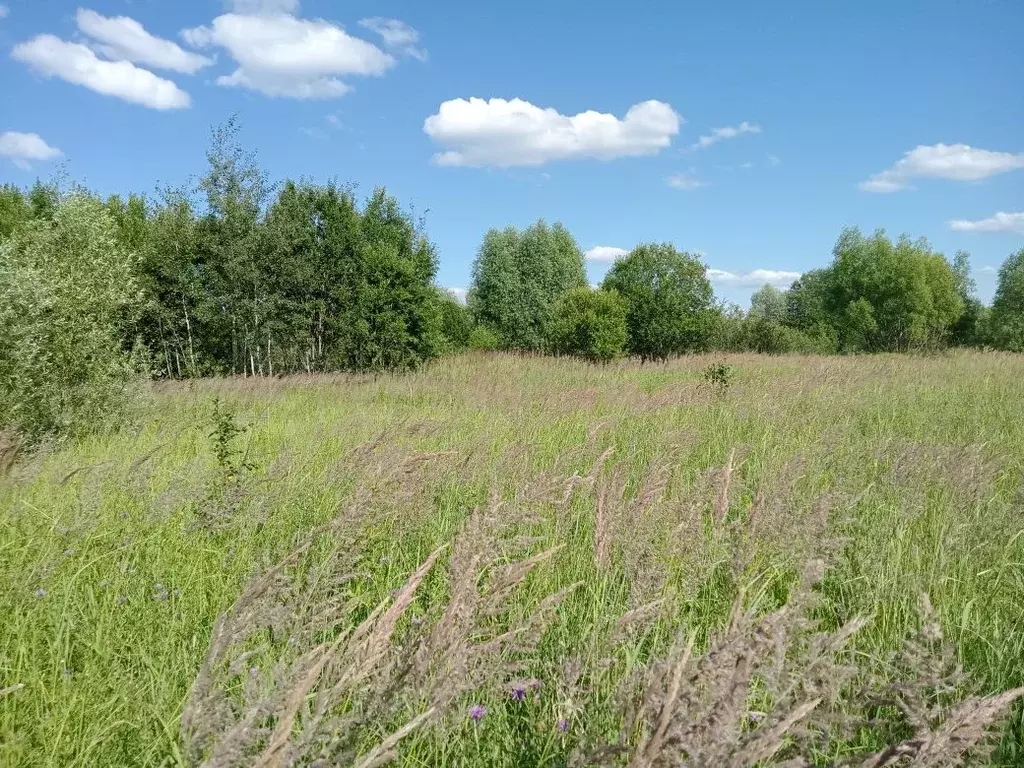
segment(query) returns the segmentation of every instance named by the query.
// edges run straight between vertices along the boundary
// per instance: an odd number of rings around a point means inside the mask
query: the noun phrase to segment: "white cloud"
[[[45,76],[54,76],[101,93],[160,110],[183,108],[190,106],[190,96],[174,83],[126,61],[102,61],[86,46],[65,41],[45,33],[17,46],[12,51],[11,57],[28,65]]]
[[[980,220],[954,220],[947,222],[952,230],[971,232],[1017,232],[1024,233],[1024,212],[1007,213],[1003,212],[998,212],[991,217]]]
[[[197,47],[219,46],[225,48],[239,65],[234,73],[217,78],[218,85],[244,87],[267,95],[303,99],[339,98],[351,89],[337,76],[356,75],[381,75],[397,63],[395,59],[369,42],[349,35],[340,27],[323,20],[301,20],[286,14],[258,15],[225,14],[214,19],[211,26],[186,30],[182,33],[186,42]]]
[[[9,7],[3,4],[0,4],[0,19],[6,18],[9,14]]]
[[[682,172],[674,174],[666,179],[666,183],[671,187],[682,190],[693,190],[707,185],[706,183],[697,178],[692,168],[690,172]]]
[[[611,262],[620,257],[627,255],[630,252],[626,249],[610,246],[596,246],[585,252],[585,258],[590,261],[605,262]]]
[[[998,268],[993,266],[985,265],[973,271],[984,274],[995,274],[998,272]]]
[[[861,190],[879,193],[893,192],[907,187],[913,178],[937,178],[964,181],[977,181],[993,175],[1024,167],[1024,153],[1016,154],[990,151],[971,147],[965,144],[948,145],[940,143],[932,146],[921,145],[908,152],[889,169],[876,174],[858,185]]]
[[[709,147],[716,143],[725,139],[733,138],[746,133],[761,133],[761,128],[758,124],[754,124],[744,121],[739,125],[734,127],[728,126],[717,128],[713,128],[710,135],[703,135],[699,137],[698,141],[690,146],[690,151]]]
[[[773,154],[767,154],[767,160],[770,166],[779,166],[782,162],[779,157]]]
[[[712,283],[746,287],[759,287],[767,283],[780,287],[787,287],[800,277],[802,273],[789,271],[758,269],[748,272],[734,272],[708,268],[707,277]]]
[[[24,170],[29,170],[31,161],[45,161],[54,159],[64,154],[58,149],[50,146],[38,135],[34,133],[7,132],[0,134],[0,157],[8,158],[18,167]]]
[[[380,35],[386,48],[422,61],[427,61],[427,52],[418,46],[420,35],[419,31],[402,21],[380,17],[363,18],[359,23],[359,25]]]
[[[461,287],[448,287],[443,289],[444,290],[450,293],[461,303],[466,304],[467,290]]]
[[[92,10],[78,8],[76,20],[80,32],[98,42],[91,47],[110,59],[124,60],[190,74],[214,62],[209,58],[183,50],[176,43],[153,36],[138,22],[128,17],[105,17]]]
[[[522,99],[480,98],[446,100],[441,104],[438,113],[427,118],[423,129],[432,140],[451,149],[434,155],[434,161],[440,165],[461,166],[533,166],[556,160],[590,158],[602,160],[656,154],[668,145],[679,130],[681,119],[669,104],[652,100],[633,105],[623,118],[590,110],[571,116],[563,115],[553,108],[542,108]]]
[[[299,0],[225,0],[224,5],[227,10],[242,14],[258,15],[263,14],[296,14],[299,7]]]

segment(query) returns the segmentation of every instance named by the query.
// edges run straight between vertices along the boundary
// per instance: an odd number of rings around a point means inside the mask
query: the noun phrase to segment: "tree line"
[[[614,263],[599,288],[588,286],[582,250],[564,225],[539,222],[525,229],[491,229],[480,244],[465,305],[436,285],[437,252],[419,221],[381,188],[361,202],[352,187],[289,180],[274,186],[238,141],[238,126],[232,122],[213,130],[205,174],[190,188],[161,190],[153,199],[136,194],[102,199],[84,188],[39,182],[29,190],[0,186],[0,429],[13,429],[28,438],[85,431],[121,405],[139,377],[186,378],[213,375],[270,376],[301,372],[410,370],[444,354],[470,349],[575,355],[599,362],[630,354],[646,361],[713,349],[821,353],[899,351],[966,344],[1024,351],[1024,249],[1006,260],[991,308],[976,300],[967,255],[959,252],[951,263],[922,241],[845,231],[837,242],[830,267],[807,273],[786,292],[766,286],[755,295],[749,311],[717,303],[702,260],[669,244],[644,243]]]
[[[834,247],[830,266],[805,273],[786,291],[767,284],[753,295],[749,311],[716,301],[704,262],[696,255],[680,251],[670,244],[644,243],[614,262],[600,286],[587,286],[582,252],[564,227],[539,222],[524,230],[492,230],[485,235],[473,269],[473,282],[468,294],[468,310],[479,344],[501,349],[578,355],[600,361],[628,354],[646,361],[711,350],[831,354],[935,350],[952,346],[989,347],[1024,353],[1024,248],[1009,257],[1001,269],[993,306],[984,306],[977,297],[967,252],[958,252],[951,263],[924,239],[913,241],[904,236],[893,242],[882,230],[867,237],[854,227],[843,231]]]

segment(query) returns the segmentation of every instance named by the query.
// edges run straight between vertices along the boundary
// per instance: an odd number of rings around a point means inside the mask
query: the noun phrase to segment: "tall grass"
[[[343,376],[217,380],[159,385],[136,429],[59,445],[15,466],[0,483],[0,761],[5,765],[308,764],[571,765],[742,765],[770,761],[932,764],[982,740],[987,725],[996,723],[993,765],[1024,763],[1024,724],[1015,689],[1024,685],[1024,358],[989,353],[930,358],[693,357],[653,367],[478,354],[445,360],[418,374],[376,378]],[[733,368],[729,386],[710,386],[702,372],[721,361]]]

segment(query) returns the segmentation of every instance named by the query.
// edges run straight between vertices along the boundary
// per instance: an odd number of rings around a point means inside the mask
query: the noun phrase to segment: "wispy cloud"
[[[692,168],[690,172],[682,172],[674,174],[666,179],[666,183],[672,188],[689,191],[702,187],[707,186],[707,183],[698,178]]]
[[[426,50],[419,46],[420,34],[418,30],[399,20],[381,17],[372,17],[359,20],[359,25],[380,35],[385,47],[393,52],[412,57],[421,61],[426,61],[428,57]]]
[[[706,275],[710,281],[717,284],[729,285],[741,287],[756,287],[768,284],[780,287],[787,287],[799,278],[802,273],[793,271],[762,269],[757,269],[746,272],[735,272],[709,268]]]
[[[723,140],[737,137],[744,134],[755,133],[761,133],[762,129],[758,124],[751,123],[747,121],[744,121],[737,126],[728,126],[717,128],[713,128],[709,134],[700,136],[697,142],[690,145],[689,149],[692,151],[709,147]]]
[[[184,50],[174,42],[156,37],[148,32],[140,23],[129,17],[105,17],[94,11],[82,8],[77,11],[76,20],[79,31],[96,42],[89,45],[108,58],[116,60],[125,60],[158,68],[190,74],[214,63],[212,59]]]
[[[108,61],[101,59],[87,46],[62,40],[50,34],[43,34],[14,47],[11,57],[28,65],[47,78],[55,76],[74,84],[80,85],[102,94],[112,96],[157,110],[167,110],[190,107],[190,96],[173,82],[160,77],[127,61]]]
[[[37,133],[5,132],[0,135],[0,157],[4,157],[12,161],[15,165],[23,170],[30,170],[32,161],[47,161],[60,157],[63,153],[58,149],[49,145]]]
[[[908,152],[889,169],[873,175],[858,185],[861,190],[876,193],[888,193],[907,188],[914,178],[926,178],[965,181],[976,181],[1016,169],[1024,168],[1024,153],[1016,154],[975,148],[965,144],[948,145],[940,143],[932,146],[921,145]]]
[[[598,262],[611,262],[618,258],[626,255],[630,252],[626,249],[610,246],[595,246],[584,253],[586,260]]]
[[[974,232],[1017,232],[1024,233],[1024,212],[998,212],[991,217],[979,220],[952,220],[948,222],[950,228],[957,231]]]

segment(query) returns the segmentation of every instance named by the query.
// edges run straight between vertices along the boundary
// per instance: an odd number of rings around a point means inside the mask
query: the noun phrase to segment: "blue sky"
[[[539,217],[563,221],[592,256],[587,269],[597,282],[615,251],[649,239],[704,253],[721,298],[743,302],[765,278],[783,286],[794,274],[826,264],[840,229],[847,225],[927,237],[941,251],[969,250],[983,299],[992,297],[995,267],[1024,243],[1024,5],[1018,0],[659,2],[416,2],[400,0],[83,0],[0,0],[0,182],[28,184],[64,163],[72,177],[105,194],[181,183],[201,171],[210,126],[239,113],[246,141],[273,178],[306,177],[355,182],[364,193],[379,183],[425,216],[440,255],[439,284],[464,288],[481,235],[491,226],[525,226]]]

